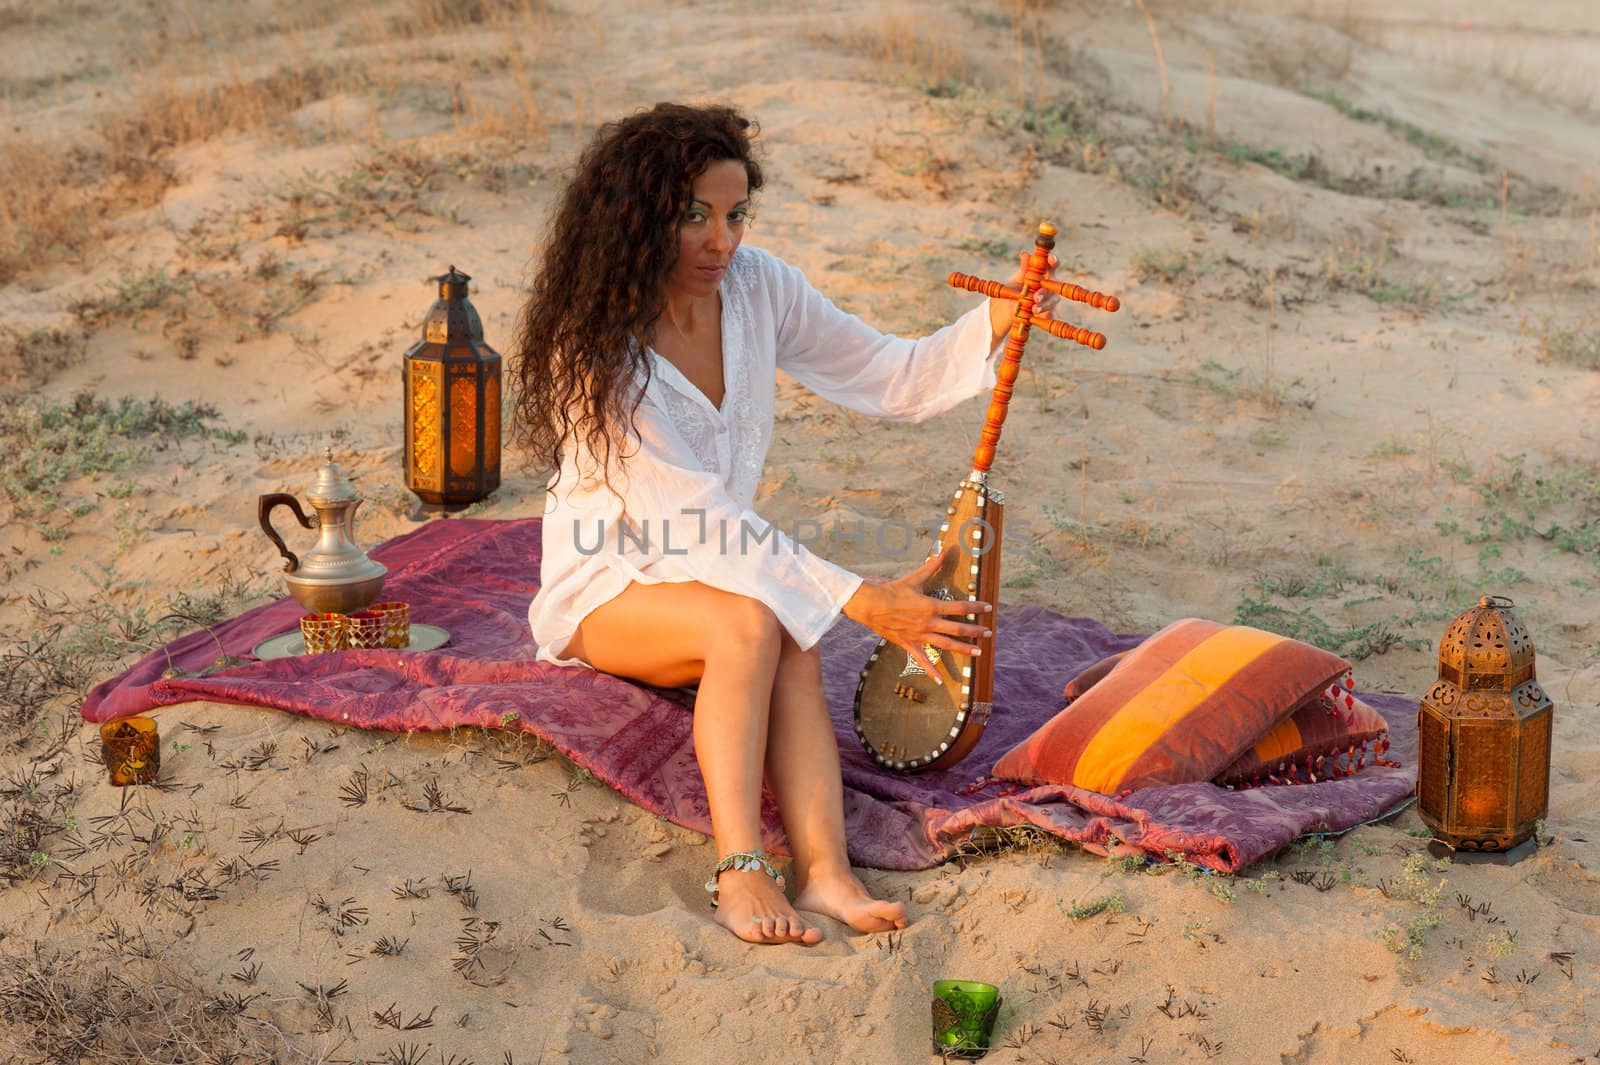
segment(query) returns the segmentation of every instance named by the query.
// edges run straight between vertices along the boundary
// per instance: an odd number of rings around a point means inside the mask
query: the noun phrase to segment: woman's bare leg
[[[764,756],[769,744],[768,719],[784,633],[769,610],[755,601],[694,583],[634,585],[587,616],[564,652],[603,671],[666,687],[700,681],[693,722],[696,757],[704,777],[719,857],[761,848],[760,801]],[[798,914],[772,879],[760,871],[727,871],[718,880],[720,904],[713,918],[740,938],[752,942],[818,942],[823,933]]]
[[[794,855],[797,908],[825,914],[867,933],[906,927],[907,919],[903,904],[873,898],[852,871],[846,851],[841,772],[837,742],[827,708],[818,650],[802,651],[788,634],[780,630],[781,648],[772,694],[766,751],[766,770]]]

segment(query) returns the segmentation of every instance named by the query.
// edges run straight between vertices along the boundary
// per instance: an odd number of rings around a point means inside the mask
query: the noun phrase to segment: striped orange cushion
[[[1227,626],[1200,619],[1186,619],[1168,626],[1125,655],[1100,681],[998,761],[991,775],[1028,784],[1065,784],[1112,795],[1146,787],[1209,780],[1350,668],[1347,662],[1329,652],[1283,636],[1244,626]]]

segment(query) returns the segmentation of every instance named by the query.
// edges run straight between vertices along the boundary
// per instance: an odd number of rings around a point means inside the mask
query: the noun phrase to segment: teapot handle
[[[272,510],[280,505],[289,506],[302,527],[309,529],[317,527],[317,522],[306,515],[296,497],[286,493],[271,493],[260,496],[258,502],[258,520],[261,528],[275,545],[286,560],[284,571],[290,573],[296,572],[299,566],[298,556],[288,549],[282,538],[271,525],[270,516]]]

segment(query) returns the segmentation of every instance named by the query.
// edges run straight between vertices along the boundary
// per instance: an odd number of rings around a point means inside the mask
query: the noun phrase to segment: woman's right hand
[[[845,615],[871,629],[887,640],[902,648],[934,681],[942,683],[940,672],[928,658],[924,647],[930,646],[969,655],[977,655],[982,651],[974,641],[992,634],[989,626],[965,622],[964,614],[986,615],[992,612],[992,604],[963,600],[946,600],[924,594],[926,585],[951,552],[960,549],[953,544],[940,554],[933,555],[914,571],[896,580],[865,580],[844,607]]]

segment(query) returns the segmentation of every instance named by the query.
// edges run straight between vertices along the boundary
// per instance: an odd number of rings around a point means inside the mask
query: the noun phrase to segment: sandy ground
[[[21,241],[40,218],[12,217],[0,294],[0,375],[12,469],[58,470],[0,494],[9,863],[0,892],[0,1048],[14,1060],[489,1062],[923,1061],[933,980],[987,979],[1004,987],[996,1062],[1571,1062],[1600,1059],[1600,1027],[1586,1012],[1600,985],[1600,627],[1591,608],[1600,574],[1600,233],[1599,8],[1579,0],[1526,6],[1432,0],[1240,5],[1134,4],[416,3],[60,6],[2,2],[4,120],[12,148],[83,200],[88,238]],[[996,467],[1008,495],[1006,600],[1034,602],[1142,632],[1187,615],[1285,627],[1354,657],[1362,686],[1419,695],[1434,678],[1436,641],[1451,617],[1491,590],[1516,599],[1558,710],[1545,847],[1515,867],[1426,864],[1415,812],[1333,841],[1301,843],[1233,880],[1127,868],[1033,840],[915,874],[865,872],[870,887],[907,900],[916,923],[895,937],[830,932],[815,949],[746,947],[709,922],[701,888],[712,850],[516,736],[352,734],[276,713],[194,703],[160,712],[168,792],[111,790],[85,758],[96,738],[71,712],[83,689],[187,626],[169,610],[229,612],[279,594],[277,554],[253,526],[258,493],[305,490],[329,444],[367,497],[357,531],[368,545],[414,528],[399,467],[399,363],[433,297],[423,279],[452,263],[469,272],[490,342],[503,348],[563,170],[599,120],[662,99],[730,100],[761,120],[770,178],[750,240],[797,264],[840,304],[896,332],[927,330],[966,305],[940,281],[950,269],[1002,276],[1040,217],[1061,225],[1063,273],[1124,298],[1104,352],[1033,342]],[[974,403],[921,426],[880,425],[786,385],[759,505],[771,519],[921,520],[965,470],[983,413]],[[109,439],[121,456],[96,465],[21,418],[83,393],[210,405],[209,432]],[[541,475],[515,469],[477,516],[524,516],[540,508]],[[116,1024],[173,1038],[145,1055],[104,1050]],[[832,557],[872,574],[900,573],[908,561],[839,545]],[[466,813],[406,810],[431,779]],[[146,990],[110,1013],[107,970]],[[1073,921],[1069,907],[1114,895],[1122,910]],[[102,1049],[63,1049],[100,1017]],[[370,782],[363,805],[342,793],[359,770]]]

